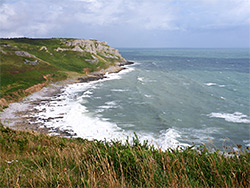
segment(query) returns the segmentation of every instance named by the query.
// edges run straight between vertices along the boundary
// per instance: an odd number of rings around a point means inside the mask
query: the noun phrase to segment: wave
[[[116,123],[110,122],[110,120],[97,115],[96,113],[90,113],[84,105],[85,102],[81,95],[74,95],[79,91],[90,89],[96,86],[92,83],[82,83],[80,84],[73,84],[68,86],[61,95],[54,98],[50,101],[41,105],[36,107],[38,113],[33,113],[33,118],[37,118],[36,122],[29,122],[31,123],[35,123],[39,122],[43,124],[43,126],[48,128],[52,128],[51,134],[56,134],[56,131],[52,131],[58,129],[62,131],[66,130],[77,135],[74,137],[80,137],[86,139],[93,140],[93,139],[110,141],[111,140],[120,140],[125,142],[129,136],[131,142],[134,135],[134,132],[131,130],[126,131],[118,126]],[[187,146],[187,144],[178,142],[178,138],[180,138],[180,133],[174,129],[170,128],[160,132],[159,134],[139,132],[137,134],[141,142],[148,140],[150,145],[152,144],[159,148],[164,150],[170,148],[168,147],[175,148],[178,146]],[[108,101],[98,110],[105,110],[105,109],[117,107],[117,101]],[[130,125],[128,126],[132,127],[135,125]]]
[[[210,86],[218,85],[215,83],[205,83],[205,85]]]
[[[182,137],[181,139],[188,140],[189,143],[208,143],[209,141],[214,139],[213,135],[219,133],[221,130],[221,128],[215,127],[207,127],[204,125],[200,128],[176,128],[179,132]]]
[[[118,108],[118,106],[116,102],[114,101],[107,101],[109,102],[105,102],[105,105],[99,106],[97,110],[97,112],[101,112],[105,109],[109,109]]]
[[[246,145],[244,146],[250,147],[250,140],[243,140],[243,143]]]
[[[121,75],[125,74],[134,70],[135,69],[130,67],[117,74],[108,74],[106,79],[85,83],[79,83],[71,84],[65,87],[60,95],[53,97],[51,101],[47,102],[35,107],[37,112],[31,115],[30,123],[41,123],[43,127],[51,128],[51,134],[57,134],[55,130],[67,131],[72,133],[72,135],[77,134],[73,137],[79,137],[91,140],[95,139],[100,140],[120,140],[125,142],[129,136],[130,139],[134,136],[134,132],[131,130],[126,131],[118,126],[116,123],[110,122],[110,119],[104,118],[97,112],[102,112],[110,108],[118,108],[117,101],[109,101],[92,113],[88,111],[87,107],[83,104],[87,103],[84,98],[89,97],[93,94],[93,90],[97,88],[100,83],[108,80],[121,79]],[[178,146],[188,146],[184,143],[180,143],[177,139],[181,136],[176,130],[170,128],[157,134],[153,133],[138,132],[137,134],[141,142],[148,139],[149,144],[153,144],[162,149],[166,149],[170,147],[175,148]],[[113,91],[118,91],[122,92],[126,90],[118,89],[113,89]],[[136,125],[130,124],[129,127],[132,127]],[[79,93],[83,93],[80,96]]]
[[[142,77],[138,77],[137,80],[143,82],[144,80],[144,78]]]
[[[159,139],[156,140],[156,144],[158,141],[161,147],[159,147],[165,149],[170,147],[172,148],[175,148],[179,146],[181,146],[186,147],[191,145],[188,144],[179,142],[179,141],[176,139],[181,138],[181,133],[175,129],[171,128],[168,129],[163,131],[162,130],[159,138]]]
[[[219,85],[216,83],[205,83],[206,86],[212,86],[225,87],[225,85]]]
[[[225,120],[226,121],[236,123],[250,123],[250,119],[249,121],[248,116],[243,114],[239,112],[235,112],[231,114],[229,113],[217,113],[213,112],[207,115],[212,118],[220,118]]]
[[[144,77],[139,77],[138,75],[137,80],[143,84],[144,84],[144,82],[150,83],[157,82],[156,80],[152,80],[148,78],[145,79]]]
[[[96,116],[96,114],[89,112],[85,106],[81,104],[82,102],[80,97],[75,100],[68,99],[66,94],[64,100],[54,101],[42,105],[36,108],[41,111],[33,115],[39,119],[36,123],[39,121],[46,127],[53,128],[53,130],[60,129],[61,131],[68,130],[77,135],[73,137],[80,137],[85,139],[94,140],[94,139],[101,140],[120,140],[124,142],[126,141],[128,137],[131,139],[134,135],[133,131],[131,130],[126,131],[118,126],[116,123],[111,122],[107,119],[100,117]],[[150,142],[148,143],[164,150],[170,148],[168,147],[175,148],[178,146],[189,146],[184,143],[180,143],[177,139],[181,137],[179,132],[171,128],[164,131],[161,131],[158,135],[151,133],[138,132],[137,134],[141,142],[146,140]],[[115,103],[114,101],[110,101],[105,103],[104,109],[109,108],[114,108]],[[135,125],[130,125],[131,128]],[[51,134],[56,134],[52,131]]]
[[[125,92],[129,90],[125,89],[111,89],[111,91],[118,92]]]

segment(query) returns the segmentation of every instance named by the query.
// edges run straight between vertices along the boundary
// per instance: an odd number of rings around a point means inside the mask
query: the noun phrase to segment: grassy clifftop
[[[14,101],[21,97],[33,92],[37,88],[30,88],[36,84],[38,89],[52,81],[64,80],[72,74],[83,75],[89,72],[97,71],[103,69],[116,65],[126,60],[119,54],[119,51],[109,46],[104,42],[94,40],[80,39],[39,39],[18,38],[14,39],[0,39],[0,65],[1,81],[0,106],[4,106],[9,101]]]
[[[4,127],[0,125],[0,187],[250,187],[250,179],[249,175],[250,171],[250,154],[249,150],[229,156],[226,156],[217,151],[210,153],[206,147],[202,146],[198,150],[191,148],[162,151],[149,146],[146,142],[143,144],[139,143],[138,137],[134,137],[133,142],[124,144],[117,141],[109,143],[98,141],[91,141],[80,139],[70,139],[28,132],[16,131]]]

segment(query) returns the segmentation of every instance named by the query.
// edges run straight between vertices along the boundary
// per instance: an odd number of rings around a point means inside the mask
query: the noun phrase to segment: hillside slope
[[[73,75],[82,76],[91,72],[104,70],[111,66],[117,66],[127,61],[119,54],[118,50],[108,46],[106,42],[96,41],[97,40],[77,39],[39,39],[17,38],[15,39],[0,39],[0,67],[1,79],[0,108],[7,106],[9,102],[16,101],[29,94],[39,90],[49,83],[65,79]]]

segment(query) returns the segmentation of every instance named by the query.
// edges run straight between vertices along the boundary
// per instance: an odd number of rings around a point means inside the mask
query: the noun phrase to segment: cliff
[[[73,75],[78,77],[85,76],[93,72],[99,71],[103,73],[108,72],[115,72],[120,70],[118,67],[127,61],[120,55],[118,50],[109,46],[107,42],[94,40],[82,39],[40,39],[18,38],[13,39],[0,39],[0,71],[1,75],[0,80],[1,85],[0,102],[0,110],[11,102],[17,101],[29,94],[39,90],[51,82],[67,79]]]

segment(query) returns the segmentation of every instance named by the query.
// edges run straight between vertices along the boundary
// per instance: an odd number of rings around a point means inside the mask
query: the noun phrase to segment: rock
[[[4,43],[1,45],[4,47],[12,47],[10,44]]]
[[[105,72],[112,73],[117,73],[126,68],[118,66],[111,66],[107,69],[105,69]]]
[[[71,46],[79,46],[83,48],[84,50],[84,51],[96,54],[96,51],[94,42],[90,40],[86,39],[78,39],[76,40],[68,41],[64,43],[65,45],[70,47]]]
[[[58,47],[58,48],[54,50],[58,52],[59,51],[69,51],[71,49],[63,48]]]
[[[124,61],[120,62],[117,62],[116,65],[119,66],[131,65],[135,63],[134,62],[128,61]]]
[[[98,64],[99,60],[98,58],[93,55],[90,56],[94,59],[85,59],[85,61],[90,62],[92,64]]]
[[[36,57],[32,55],[27,52],[23,51],[15,51],[15,53],[17,56],[28,57]]]
[[[72,51],[83,52],[85,51],[80,47],[78,46],[75,46],[72,50]]]
[[[38,65],[39,63],[39,61],[38,60],[32,61],[25,59],[25,62],[23,63],[30,65]]]
[[[0,53],[7,55],[8,53],[6,51],[0,50]]]
[[[72,46],[76,46],[73,49],[77,48],[78,50],[81,46],[81,50],[82,48],[84,52],[85,51],[97,55],[95,54],[100,53],[104,56],[110,58],[123,59],[121,55],[120,55],[118,50],[111,47],[107,45],[107,42],[103,41],[94,41],[86,39],[77,39],[73,40],[64,42],[65,45],[70,47]]]
[[[104,74],[95,74],[91,75],[87,77],[78,78],[78,80],[80,83],[94,81],[102,79],[107,78]]]
[[[130,65],[134,64],[134,62],[128,61],[127,61],[123,64],[126,65]]]
[[[96,56],[92,55],[91,56],[94,60],[98,60],[98,58]]]
[[[40,51],[45,50],[47,53],[48,51],[48,50],[46,46],[42,46],[40,49]]]
[[[120,54],[118,50],[111,47],[107,45],[107,42],[103,41],[99,41],[84,39],[73,39],[62,43],[65,45],[70,48],[63,48],[59,47],[54,51],[72,51],[83,52],[87,52],[91,53],[94,60],[86,60],[89,62],[94,63],[98,63],[99,60],[94,58],[93,55],[97,55],[98,53],[107,58],[114,59],[120,59],[124,61],[126,60],[120,55]],[[73,47],[73,49],[71,48],[69,47]]]
[[[40,51],[45,50],[45,52],[49,53],[50,55],[54,55],[53,54],[49,52],[46,46],[42,46],[40,49]]]

